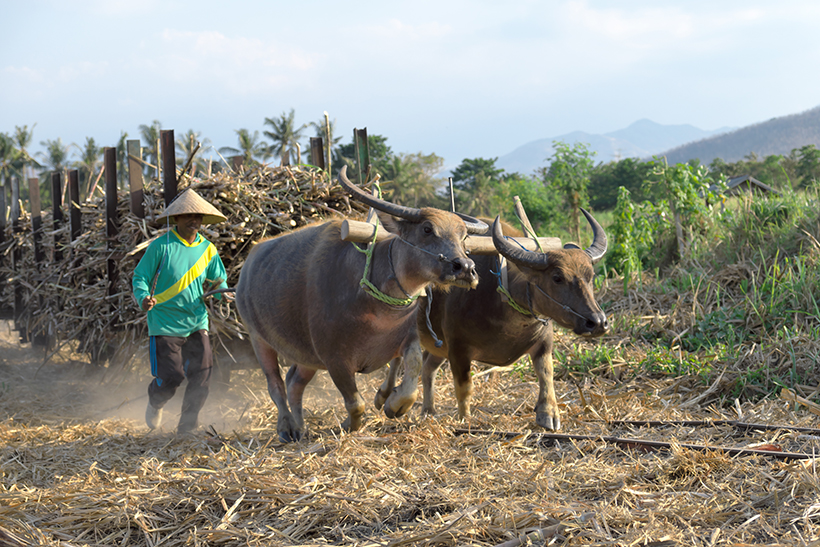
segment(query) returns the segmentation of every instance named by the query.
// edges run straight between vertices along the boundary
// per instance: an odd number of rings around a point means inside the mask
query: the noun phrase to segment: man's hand
[[[141,305],[141,309],[146,312],[150,310],[156,305],[157,301],[155,298],[149,296],[144,298]]]

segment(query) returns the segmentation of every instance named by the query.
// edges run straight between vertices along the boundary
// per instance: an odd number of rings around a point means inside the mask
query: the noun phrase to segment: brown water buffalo
[[[475,256],[476,269],[482,281],[476,291],[431,291],[430,325],[444,345],[436,347],[423,313],[419,313],[418,324],[423,346],[427,352],[423,369],[423,414],[435,414],[435,375],[445,358],[449,360],[454,381],[459,417],[470,417],[470,401],[473,389],[470,371],[473,360],[497,366],[512,365],[525,354],[530,354],[539,383],[539,393],[536,405],[536,423],[544,428],[556,430],[560,428],[560,416],[553,383],[553,322],[583,336],[598,336],[608,331],[607,318],[595,300],[593,292],[593,266],[606,252],[607,244],[604,230],[587,211],[582,210],[593,230],[593,243],[585,251],[572,244],[542,253],[528,252],[505,240],[504,235],[522,235],[516,230],[504,224],[497,219],[493,225],[493,242],[500,254],[508,260],[508,291],[518,309],[503,300],[498,288],[499,259],[495,256]]]
[[[304,428],[302,401],[304,389],[319,369],[326,369],[343,397],[348,414],[343,426],[350,431],[360,428],[365,406],[356,386],[355,373],[370,373],[396,358],[403,358],[405,374],[402,384],[383,401],[385,414],[394,418],[407,412],[417,397],[422,363],[422,352],[416,327],[417,298],[428,285],[475,288],[478,282],[474,263],[465,253],[462,242],[468,233],[484,232],[488,225],[473,218],[430,208],[417,209],[396,205],[373,197],[350,183],[341,169],[340,182],[353,197],[377,209],[381,223],[394,235],[373,245],[370,260],[358,245],[340,240],[340,220],[309,226],[256,244],[241,270],[236,290],[236,307],[250,335],[258,361],[266,376],[269,393],[278,410],[277,432],[283,443],[300,439]],[[279,355],[292,364],[283,383],[278,362]]]

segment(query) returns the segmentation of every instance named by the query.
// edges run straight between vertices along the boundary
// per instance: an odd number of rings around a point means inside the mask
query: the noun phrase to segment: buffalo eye
[[[564,280],[562,276],[558,274],[554,274],[552,279],[555,284],[562,284]]]
[[[429,225],[425,225],[423,228],[424,233],[429,235],[433,233],[433,228]]]

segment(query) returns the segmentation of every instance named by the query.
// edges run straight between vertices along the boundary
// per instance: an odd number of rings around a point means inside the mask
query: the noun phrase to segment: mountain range
[[[670,164],[697,159],[704,164],[708,164],[717,157],[727,162],[735,162],[753,153],[761,158],[775,154],[786,155],[794,149],[809,144],[820,146],[820,106],[802,113],[782,117],[740,128],[725,127],[710,131],[700,129],[691,125],[662,125],[647,119],[637,121],[623,129],[603,134],[592,134],[580,131],[529,142],[498,158],[496,165],[509,173],[533,174],[536,170],[547,166],[553,153],[553,141],[561,141],[567,144],[586,143],[590,151],[595,152],[594,161],[606,163],[626,158],[650,159],[654,156],[665,156]]]

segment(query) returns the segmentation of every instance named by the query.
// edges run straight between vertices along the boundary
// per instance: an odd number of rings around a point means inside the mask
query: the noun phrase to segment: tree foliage
[[[221,154],[236,156],[242,156],[242,162],[245,167],[249,167],[253,165],[267,160],[270,156],[270,147],[265,141],[261,140],[260,135],[258,130],[251,133],[247,128],[242,128],[235,131],[238,143],[238,147],[225,146],[218,149]]]
[[[270,126],[272,130],[264,131],[264,135],[270,139],[272,143],[270,147],[270,156],[275,156],[281,158],[281,165],[296,164],[300,163],[301,147],[301,140],[303,137],[303,132],[307,127],[306,123],[297,127],[295,120],[295,112],[292,108],[289,112],[283,113],[277,118],[265,118],[264,125]]]
[[[594,164],[593,158],[596,153],[590,151],[588,145],[584,143],[577,143],[570,145],[561,141],[554,141],[553,146],[554,154],[552,155],[550,166],[542,171],[545,183],[554,186],[563,197],[571,220],[570,232],[575,241],[580,241],[580,207],[588,207],[588,187]]]
[[[159,143],[162,124],[159,120],[155,120],[149,125],[139,125],[140,136],[143,143],[142,151],[144,160],[153,167],[145,166],[145,174],[149,176],[152,169],[158,174],[159,150]]]

